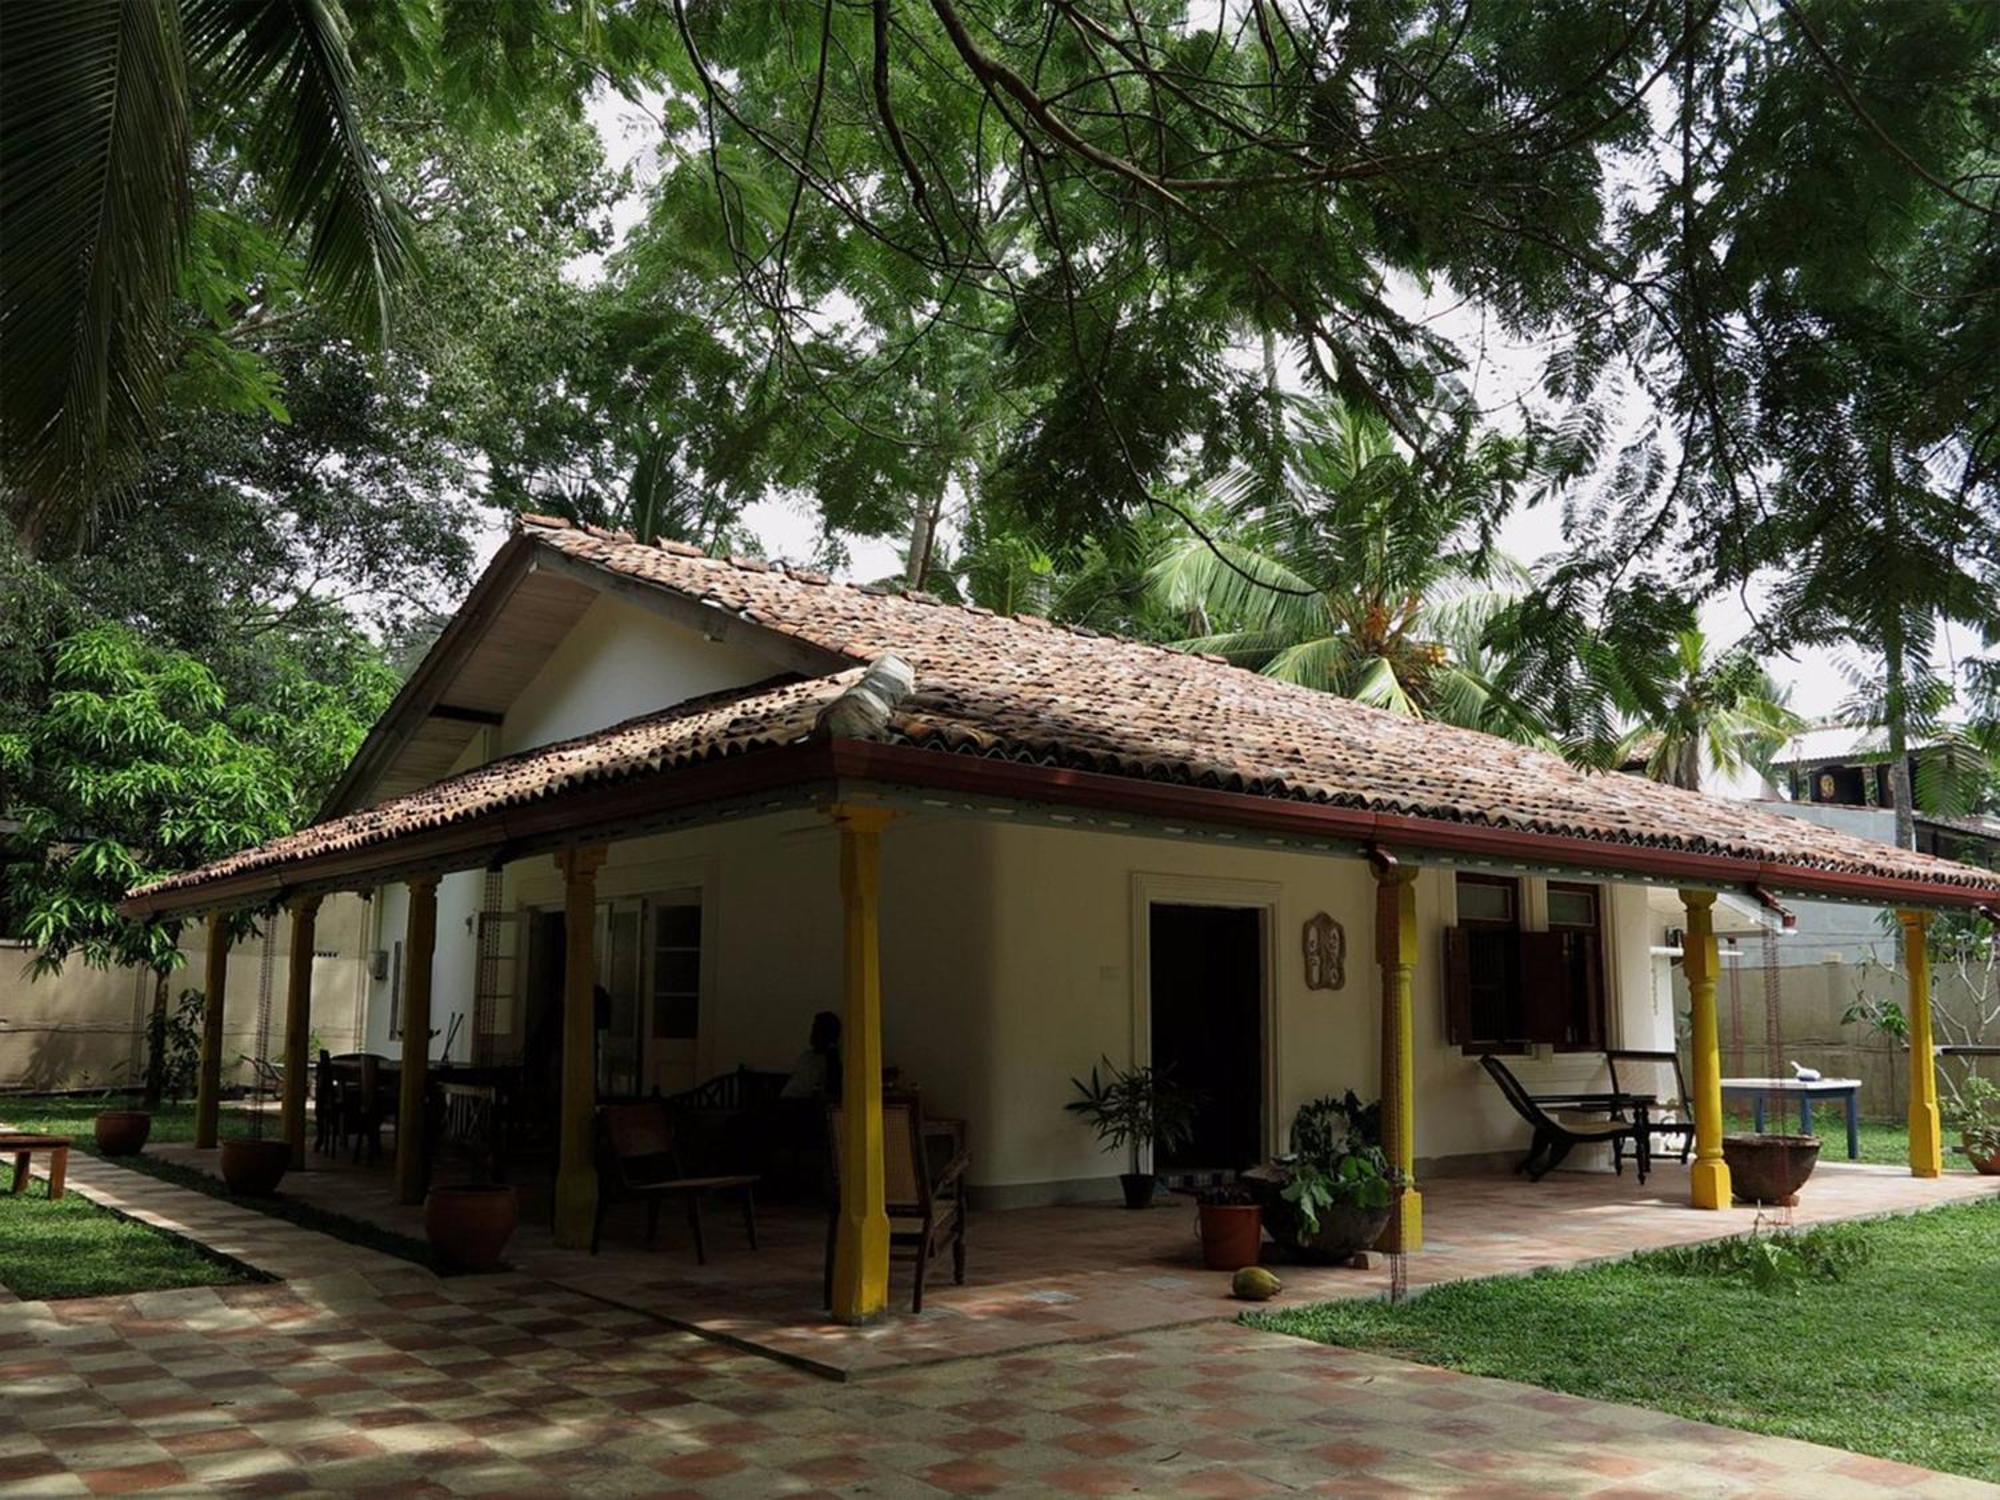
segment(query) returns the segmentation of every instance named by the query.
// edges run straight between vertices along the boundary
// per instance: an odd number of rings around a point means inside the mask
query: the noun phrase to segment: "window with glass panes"
[[[660,1040],[692,1040],[698,1034],[701,951],[701,907],[697,901],[663,902],[656,911],[653,974],[653,1037]]]

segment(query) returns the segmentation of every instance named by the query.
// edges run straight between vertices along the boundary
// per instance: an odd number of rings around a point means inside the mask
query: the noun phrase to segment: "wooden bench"
[[[11,1151],[14,1156],[14,1171],[11,1192],[16,1195],[24,1194],[29,1180],[32,1155],[38,1151],[48,1153],[48,1196],[53,1202],[64,1196],[68,1156],[71,1144],[69,1138],[20,1132],[0,1132],[0,1155]]]

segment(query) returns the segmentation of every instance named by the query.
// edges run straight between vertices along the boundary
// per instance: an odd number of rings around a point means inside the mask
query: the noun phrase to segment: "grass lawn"
[[[80,1148],[94,1150],[94,1123],[96,1115],[108,1109],[140,1108],[137,1097],[66,1096],[62,1097],[0,1096],[0,1119],[15,1129],[70,1136]],[[192,1100],[163,1104],[153,1112],[149,1143],[185,1143],[194,1140],[195,1106]]]
[[[282,1194],[260,1199],[235,1197],[216,1176],[202,1170],[142,1154],[136,1157],[100,1158],[116,1165],[350,1242],[423,1265],[444,1275],[449,1271],[435,1259],[427,1242]],[[77,1148],[96,1157],[93,1118],[107,1106],[102,1099],[0,1096],[0,1117],[10,1128],[71,1136]],[[148,1144],[190,1142],[194,1134],[194,1104],[164,1104],[155,1113]],[[225,1104],[221,1127],[225,1136],[241,1126],[241,1117],[233,1120]],[[7,1281],[4,1253],[0,1253],[0,1281]]]
[[[48,1200],[46,1180],[36,1179],[22,1196],[0,1195],[0,1282],[25,1301],[85,1297],[198,1286],[237,1284],[262,1279],[246,1269],[212,1254],[186,1240],[119,1215],[72,1191],[57,1202]]]
[[[1256,1325],[1319,1341],[1671,1412],[1702,1421],[1786,1436],[2000,1482],[2000,1200],[1988,1200],[1894,1218],[1821,1227],[1801,1235],[1834,1253],[1867,1257],[1834,1280],[1810,1279],[1763,1291],[1742,1271],[1717,1271],[1714,1253],[1662,1250],[1603,1266],[1443,1285],[1395,1307],[1383,1302],[1339,1302],[1246,1318]]]

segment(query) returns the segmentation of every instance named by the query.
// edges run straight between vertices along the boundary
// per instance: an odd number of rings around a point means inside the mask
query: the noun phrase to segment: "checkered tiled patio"
[[[1493,1497],[1554,1494],[1628,1497],[1806,1495],[1825,1500],[1896,1494],[1929,1500],[2000,1495],[1993,1487],[1832,1450],[1328,1348],[1218,1323],[895,1373],[854,1385],[826,1381],[522,1275],[439,1280],[406,1268],[258,1286],[0,1307],[0,1495],[203,1494],[654,1496],[704,1500],[773,1496],[1429,1494]]]
[[[1241,1307],[1228,1297],[1227,1276],[1201,1268],[1190,1203],[1178,1199],[1144,1213],[1096,1205],[973,1214],[969,1225],[968,1285],[952,1286],[947,1261],[934,1266],[922,1316],[909,1315],[909,1266],[893,1266],[891,1316],[862,1331],[828,1323],[820,1309],[825,1219],[798,1211],[765,1211],[760,1217],[762,1249],[750,1251],[733,1210],[718,1203],[708,1219],[709,1264],[696,1266],[685,1228],[672,1214],[664,1215],[658,1247],[645,1249],[636,1213],[613,1217],[600,1255],[558,1250],[530,1210],[509,1257],[516,1270],[833,1376],[871,1375],[910,1365],[997,1354],[1233,1317]],[[1511,1176],[1440,1178],[1424,1184],[1427,1246],[1406,1264],[1413,1285],[1573,1264],[1748,1230],[1759,1221],[1756,1209],[1704,1212],[1689,1208],[1686,1169],[1667,1164],[1641,1188],[1630,1175],[1563,1171],[1535,1185]],[[1908,1210],[2000,1192],[2000,1180],[1959,1173],[1924,1182],[1898,1168],[1831,1162],[1820,1165],[1794,1213],[1798,1224]],[[287,1178],[284,1191],[421,1238],[421,1211],[394,1203],[386,1172],[334,1168],[315,1157],[313,1170]],[[1281,1305],[1386,1293],[1390,1270],[1380,1262],[1372,1268],[1278,1267],[1287,1287]],[[213,1154],[165,1146],[160,1156],[212,1166]]]

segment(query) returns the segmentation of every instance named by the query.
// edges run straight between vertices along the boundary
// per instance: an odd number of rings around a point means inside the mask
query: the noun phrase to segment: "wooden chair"
[[[1479,1059],[1516,1112],[1530,1125],[1534,1133],[1530,1152],[1516,1168],[1535,1182],[1557,1167],[1577,1144],[1610,1143],[1622,1139],[1633,1141],[1643,1173],[1646,1158],[1635,1125],[1629,1120],[1610,1118],[1596,1120],[1573,1117],[1559,1118],[1547,1112],[1498,1058],[1488,1053]]]
[[[1666,1138],[1671,1143],[1678,1140],[1678,1157],[1683,1166],[1688,1162],[1694,1145],[1694,1117],[1680,1056],[1676,1051],[1616,1049],[1605,1052],[1613,1092],[1652,1094],[1658,1102],[1656,1110],[1648,1114],[1648,1135]],[[1621,1167],[1624,1145],[1622,1138],[1613,1138],[1614,1157]],[[1625,1078],[1620,1078],[1620,1062],[1626,1063]]]
[[[322,1047],[315,1062],[313,1085],[314,1137],[313,1149],[316,1154],[337,1156],[339,1136],[340,1090],[334,1072],[330,1053]]]
[[[957,1139],[926,1129],[918,1096],[912,1092],[885,1094],[883,1102],[885,1206],[890,1225],[891,1255],[904,1250],[914,1258],[913,1313],[921,1313],[929,1261],[950,1247],[955,1284],[964,1284],[966,1255],[966,1207],[963,1182],[970,1156]],[[834,1262],[842,1191],[839,1168],[842,1106],[833,1103],[827,1110],[829,1170],[832,1187],[824,1260],[823,1305],[832,1307]]]
[[[603,1106],[597,1109],[599,1152],[599,1195],[591,1249],[596,1254],[606,1211],[615,1199],[641,1199],[647,1203],[647,1245],[655,1243],[661,1202],[675,1197],[684,1203],[699,1265],[707,1263],[699,1200],[705,1192],[740,1191],[747,1237],[752,1250],[758,1248],[754,1204],[755,1174],[690,1175],[684,1170],[677,1147],[673,1115],[663,1099],[635,1103]]]
[[[463,1161],[479,1180],[503,1183],[507,1180],[508,1160],[506,1117],[501,1088],[496,1084],[441,1081],[433,1085],[437,1101],[435,1128],[427,1136],[439,1158],[454,1156]]]

